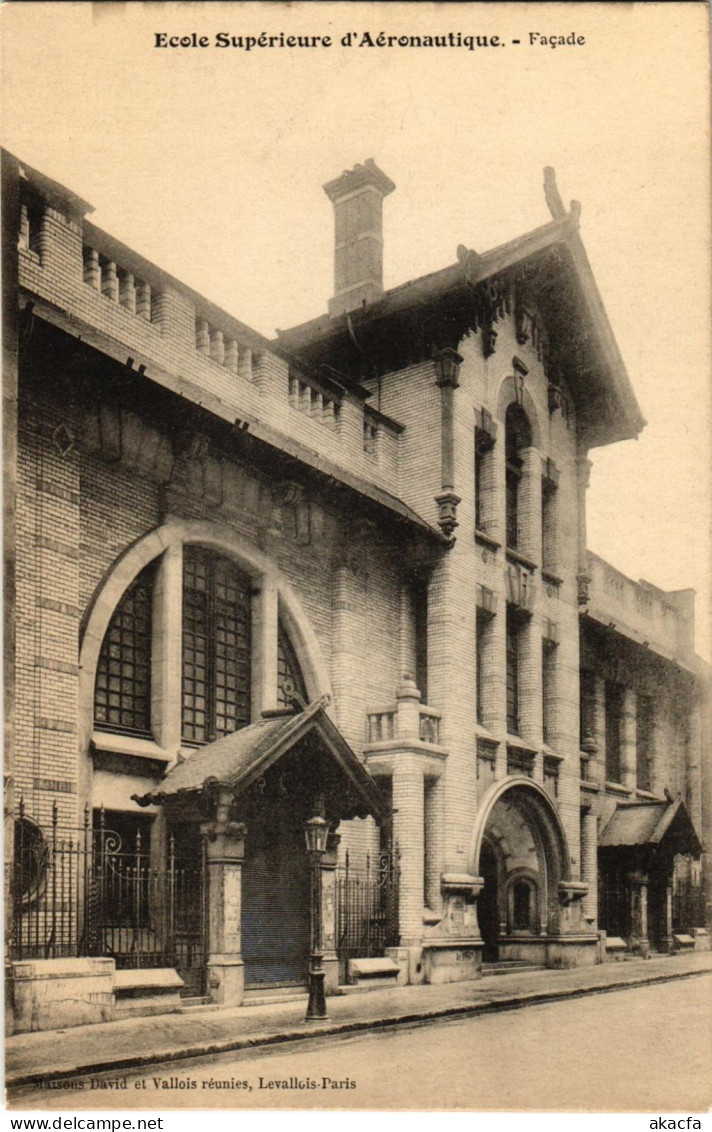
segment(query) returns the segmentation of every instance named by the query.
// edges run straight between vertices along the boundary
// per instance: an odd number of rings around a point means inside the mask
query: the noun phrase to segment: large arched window
[[[520,511],[520,489],[523,470],[522,450],[532,445],[531,426],[524,410],[514,402],[507,407],[505,422],[506,488],[506,544],[508,548],[516,550],[519,545]]]
[[[150,704],[152,608],[154,573],[154,564],[149,564],[138,576],[129,588],[114,613],[104,638],[98,660],[95,687],[94,714],[95,724],[98,728],[143,736],[151,735]]]
[[[97,659],[93,709],[95,730],[153,740],[174,750],[174,744],[202,745],[251,723],[258,677],[251,669],[262,662],[261,636],[253,627],[260,583],[231,557],[197,543],[184,543],[178,557],[153,559],[127,588],[109,621]],[[273,623],[277,638],[276,686],[262,693],[267,704],[288,704],[284,685],[291,685],[302,700],[308,700],[305,680],[293,644],[281,621]]]

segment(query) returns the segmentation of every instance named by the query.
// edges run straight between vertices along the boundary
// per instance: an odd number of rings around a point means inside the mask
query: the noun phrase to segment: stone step
[[[214,1011],[220,1008],[218,1004],[213,1003],[208,996],[186,996],[181,998],[180,1002],[180,1006],[176,1012],[182,1014],[190,1014]]]
[[[482,976],[495,976],[540,971],[547,969],[543,965],[539,965],[524,961],[511,960],[492,963],[482,963]]]
[[[374,989],[397,985],[400,969],[397,963],[389,957],[366,957],[350,959],[348,963],[348,975],[351,985],[366,988]]]
[[[176,970],[171,968],[144,968],[140,969],[120,969],[115,972],[114,981],[115,1009],[113,1018],[118,1019],[162,1013],[176,1012],[181,1006],[180,990],[185,985]]]
[[[242,1003],[242,1007],[259,1006],[287,1003],[302,1000],[306,1003],[308,996],[306,988],[302,987],[281,987],[277,988],[246,992]]]

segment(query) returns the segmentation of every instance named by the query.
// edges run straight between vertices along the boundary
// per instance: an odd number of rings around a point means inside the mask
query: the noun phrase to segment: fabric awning
[[[390,820],[390,810],[376,782],[363,765],[325,711],[328,698],[323,697],[296,713],[288,709],[267,713],[258,721],[196,750],[189,758],[171,768],[161,783],[144,795],[135,795],[133,799],[141,805],[162,804],[173,798],[208,791],[220,786],[229,787],[237,797],[258,780],[281,758],[307,737],[318,746],[319,750],[338,766],[346,785],[341,818],[372,815],[380,825]]]
[[[673,801],[624,803],[618,804],[609,821],[599,835],[598,844],[599,849],[642,847],[666,844],[673,852],[690,853],[697,857],[702,851],[701,842],[681,797]]]

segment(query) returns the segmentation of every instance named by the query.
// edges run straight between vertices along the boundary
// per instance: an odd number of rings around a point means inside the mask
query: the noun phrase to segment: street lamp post
[[[329,825],[322,817],[314,816],[305,823],[305,835],[310,867],[311,893],[311,944],[309,966],[309,997],[305,1021],[318,1021],[327,1018],[324,984],[325,974],[322,965],[323,956],[322,945],[321,859],[326,849]]]

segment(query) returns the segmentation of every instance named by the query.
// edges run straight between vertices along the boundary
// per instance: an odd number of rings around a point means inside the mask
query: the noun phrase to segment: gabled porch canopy
[[[617,806],[605,828],[600,833],[598,843],[599,850],[607,851],[617,849],[645,851],[659,847],[672,854],[691,854],[698,858],[702,851],[701,843],[682,798],[678,797],[675,801],[622,803]]]
[[[159,804],[203,794],[211,794],[221,787],[229,789],[237,797],[259,782],[277,762],[297,749],[311,763],[315,784],[324,795],[328,818],[343,819],[372,816],[380,826],[390,821],[390,811],[377,785],[325,711],[329,698],[324,696],[296,713],[289,708],[263,714],[262,719],[199,749],[188,759],[173,767],[161,783],[148,793],[134,798],[140,805]]]

